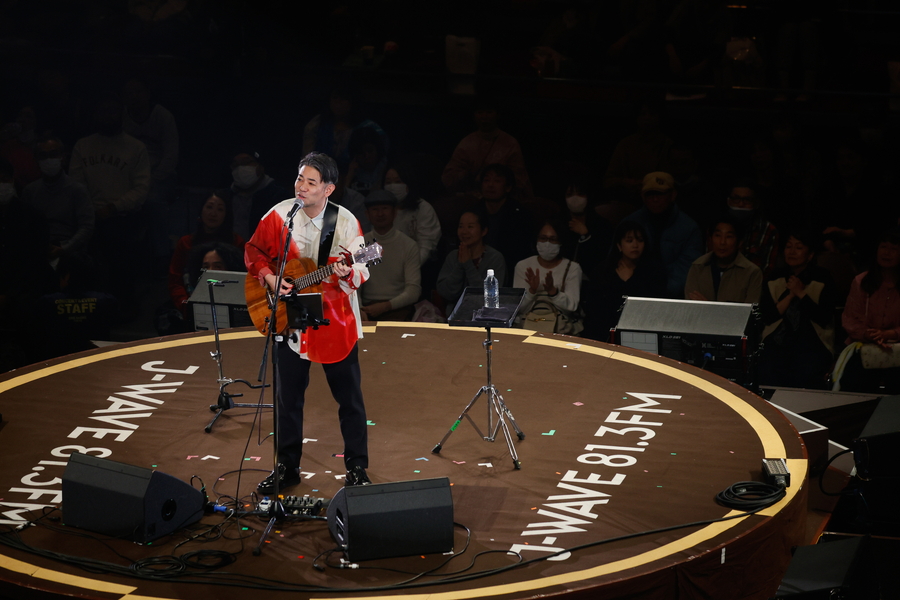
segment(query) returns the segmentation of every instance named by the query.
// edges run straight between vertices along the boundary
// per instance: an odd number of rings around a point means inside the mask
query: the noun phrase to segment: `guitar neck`
[[[332,263],[306,274],[295,280],[294,285],[296,289],[301,290],[320,283],[334,272],[334,265],[338,263]]]

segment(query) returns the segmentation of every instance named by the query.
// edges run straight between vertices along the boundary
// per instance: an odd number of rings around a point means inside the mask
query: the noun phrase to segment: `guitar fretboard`
[[[335,263],[332,263],[305,275],[304,275],[294,281],[294,285],[297,290],[301,290],[322,282],[322,281],[333,273]]]

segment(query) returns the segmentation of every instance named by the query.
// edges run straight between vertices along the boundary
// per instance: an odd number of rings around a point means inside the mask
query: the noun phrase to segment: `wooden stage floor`
[[[260,556],[251,555],[266,522],[254,516],[237,520],[218,513],[204,516],[199,523],[145,546],[65,527],[61,480],[67,455],[80,447],[119,462],[157,470],[199,487],[202,480],[211,499],[235,495],[247,500],[272,463],[271,410],[261,415],[261,433],[254,429],[254,409],[230,409],[208,434],[203,432],[218,391],[213,335],[200,333],[110,347],[11,372],[0,378],[0,450],[0,536],[21,545],[117,565],[113,571],[92,570],[6,545],[0,546],[0,595],[41,597],[206,599],[243,598],[252,591],[227,584],[248,580],[274,598],[392,597],[442,599],[560,597],[579,598],[769,598],[788,564],[791,546],[803,544],[807,522],[806,455],[799,435],[777,410],[753,394],[710,373],[637,351],[573,338],[517,330],[493,329],[493,380],[527,437],[515,443],[523,468],[515,470],[503,437],[487,443],[465,419],[436,455],[431,452],[486,380],[484,330],[408,323],[369,325],[359,349],[369,424],[370,476],[376,484],[446,476],[451,482],[455,521],[472,531],[468,549],[439,570],[414,581],[427,587],[391,587],[439,565],[449,557],[431,555],[363,562],[361,569],[313,568],[314,557],[336,546],[324,521],[281,523]],[[303,482],[288,492],[331,499],[344,483],[336,408],[319,367],[314,366],[307,396]],[[761,458],[788,458],[793,481],[786,499],[758,514],[718,522],[736,513],[717,504],[714,495],[734,482],[760,479]],[[188,577],[133,578],[118,573],[136,560],[202,550],[225,550],[238,560],[214,573],[188,569]],[[253,330],[228,330],[222,337],[225,376],[255,381],[266,340]],[[483,397],[470,412],[484,432],[487,420]],[[222,534],[218,539],[177,544],[206,529]],[[457,528],[454,551],[465,547],[465,532]],[[245,390],[243,401],[256,402],[256,393]],[[38,508],[62,503],[62,513]],[[116,511],[99,499],[97,511]]]

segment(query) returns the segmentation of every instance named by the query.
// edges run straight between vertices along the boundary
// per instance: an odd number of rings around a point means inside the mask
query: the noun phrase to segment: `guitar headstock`
[[[377,264],[381,261],[383,248],[377,241],[373,240],[370,244],[362,247],[353,254],[353,263],[365,263],[368,267]]]

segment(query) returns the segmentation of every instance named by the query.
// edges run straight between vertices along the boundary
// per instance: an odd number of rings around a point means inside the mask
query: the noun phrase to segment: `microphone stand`
[[[258,545],[252,551],[253,555],[258,557],[261,553],[261,549],[276,522],[281,521],[287,515],[283,504],[279,497],[280,493],[280,479],[278,467],[279,438],[278,431],[279,425],[278,376],[278,353],[274,344],[284,341],[284,336],[278,333],[277,318],[278,301],[282,300],[279,293],[287,261],[287,256],[292,235],[294,214],[302,207],[302,202],[298,201],[294,205],[288,215],[285,239],[279,259],[278,273],[276,281],[275,300],[272,305],[269,321],[269,333],[261,367],[261,381],[265,382],[267,359],[266,355],[271,348],[272,354],[273,376],[272,382],[273,402],[273,421],[274,425],[273,434],[274,458],[273,462],[274,484],[273,498],[268,509],[269,520],[260,538]],[[265,393],[262,389],[261,395]]]

